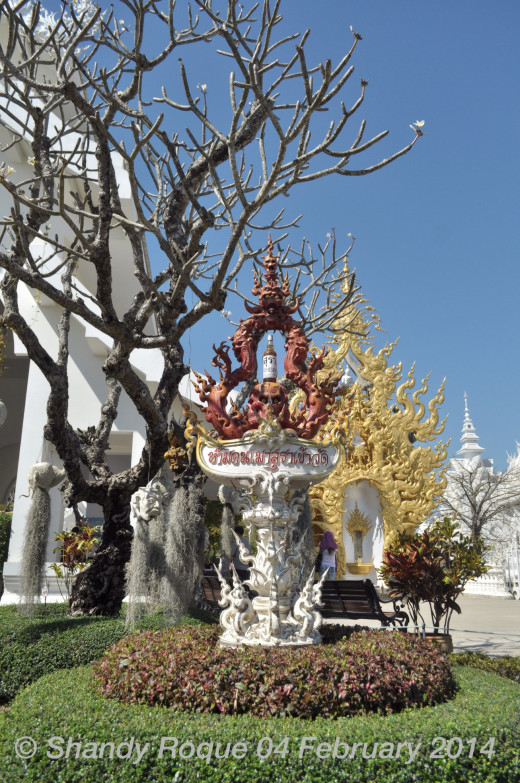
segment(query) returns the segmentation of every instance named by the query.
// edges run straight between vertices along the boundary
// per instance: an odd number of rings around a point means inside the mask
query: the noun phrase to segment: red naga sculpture
[[[309,349],[309,342],[304,333],[301,321],[297,321],[292,317],[298,307],[298,302],[292,305],[284,304],[290,293],[288,273],[282,281],[278,274],[278,256],[273,255],[273,244],[269,235],[266,255],[263,259],[265,283],[262,287],[262,276],[254,275],[253,295],[258,297],[259,304],[254,307],[244,304],[251,317],[241,322],[232,339],[233,351],[241,366],[232,371],[229,347],[223,342],[219,347],[213,346],[216,354],[211,364],[219,368],[220,382],[216,381],[206,372],[206,378],[195,372],[198,384],[194,384],[201,401],[206,404],[205,417],[224,440],[239,438],[247,431],[257,429],[269,406],[283,429],[292,429],[300,438],[311,440],[328,417],[334,398],[337,381],[331,381],[329,377],[320,383],[315,380],[316,373],[323,367],[326,351],[313,355],[306,368],[305,364]],[[284,366],[286,377],[305,393],[306,401],[294,414],[290,412],[287,392],[281,384],[268,381],[254,385],[245,411],[240,411],[232,402],[228,413],[228,396],[237,385],[254,377],[257,372],[257,350],[259,342],[267,331],[278,331],[286,337]]]

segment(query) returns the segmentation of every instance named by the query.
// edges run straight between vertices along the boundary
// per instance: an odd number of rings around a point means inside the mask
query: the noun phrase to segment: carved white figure
[[[32,500],[26,519],[25,536],[22,559],[20,598],[23,611],[32,611],[31,607],[39,602],[43,584],[48,533],[51,516],[51,503],[49,490],[59,484],[66,476],[65,470],[58,468],[47,462],[35,463],[30,469],[28,477],[29,489]]]
[[[223,609],[229,606],[231,602],[229,597],[233,588],[222,575],[221,570],[216,568],[217,575],[221,586],[221,598],[218,602],[219,606]],[[221,613],[220,618],[220,622],[222,626],[222,617],[224,613]]]
[[[309,576],[305,585],[295,603],[292,612],[292,617],[299,628],[297,632],[301,636],[315,636],[321,625],[322,621],[322,617],[318,609],[322,606],[321,601],[321,595],[323,583],[327,577],[328,568],[315,585],[314,580],[315,569],[314,568]]]
[[[37,487],[44,490],[48,490],[58,485],[66,476],[66,471],[56,467],[50,463],[45,462],[35,464],[30,468],[28,476],[29,488],[32,495]]]
[[[162,504],[166,495],[166,491],[159,482],[151,482],[144,487],[140,487],[132,496],[131,501],[131,510],[135,519],[148,523],[159,516]]]
[[[250,598],[236,576],[233,589],[221,579],[223,612],[220,620],[225,630],[221,640],[223,644],[239,644],[269,646],[314,644],[322,640],[319,631],[321,617],[318,607],[321,596],[321,581],[315,588],[310,577],[302,591],[301,576],[302,569],[301,540],[289,548],[288,542],[292,540],[291,532],[305,499],[295,492],[320,481],[334,469],[339,453],[336,443],[328,443],[299,440],[291,430],[284,430],[269,414],[258,430],[247,433],[240,441],[214,441],[202,428],[198,428],[197,460],[205,472],[220,483],[242,492],[240,507],[244,524],[257,544],[254,556],[236,538],[241,561],[251,569],[245,584],[254,596]]]
[[[243,542],[239,535],[233,530],[232,533],[238,548],[239,559],[247,568],[254,562],[254,558],[247,547]]]
[[[152,601],[150,582],[151,573],[150,558],[151,525],[159,518],[168,494],[163,484],[158,479],[154,479],[144,487],[140,487],[131,497],[131,513],[136,523],[136,527],[132,544],[131,557],[127,567],[127,578],[128,608],[126,618],[126,627],[134,627],[136,622],[146,611],[146,605]]]
[[[224,608],[220,616],[220,623],[224,630],[221,642],[225,644],[228,641],[234,644],[236,636],[240,636],[247,633],[250,624],[256,615],[252,604],[237,574],[234,566],[232,566],[233,580],[233,586],[228,585],[226,581],[222,576],[221,572],[217,569],[218,574],[222,590],[222,595],[219,605]]]

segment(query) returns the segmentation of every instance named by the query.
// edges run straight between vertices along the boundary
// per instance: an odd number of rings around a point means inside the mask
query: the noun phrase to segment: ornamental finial
[[[268,313],[272,316],[276,316],[278,312],[292,315],[298,309],[298,301],[293,305],[288,305],[284,302],[291,294],[288,273],[283,280],[279,274],[278,265],[279,255],[273,255],[274,244],[269,233],[266,254],[263,258],[265,284],[262,286],[262,276],[254,273],[254,286],[251,293],[259,299],[259,306],[251,306],[246,301],[245,306],[248,312],[252,314],[263,312]],[[270,329],[278,329],[278,326],[271,326]]]
[[[279,256],[273,254],[274,245],[271,238],[271,234],[269,232],[267,247],[267,254],[263,257],[266,281],[271,285],[276,285],[278,276],[278,262]]]
[[[220,370],[219,384],[206,373],[206,379],[195,372],[198,384],[195,388],[202,402],[207,404],[205,411],[207,419],[224,439],[241,438],[245,432],[257,429],[266,416],[267,406],[271,405],[274,414],[283,429],[292,429],[300,438],[311,439],[316,435],[321,425],[327,420],[334,399],[337,382],[328,377],[318,382],[316,376],[324,364],[325,350],[307,360],[310,345],[301,321],[294,320],[293,315],[298,310],[298,302],[285,304],[291,293],[288,274],[281,280],[278,271],[278,257],[273,252],[274,246],[269,233],[266,254],[263,258],[265,282],[262,286],[262,275],[254,273],[253,295],[258,297],[258,305],[244,304],[251,316],[241,322],[232,339],[233,352],[241,365],[232,371],[228,345],[222,343],[217,349],[212,364]],[[260,339],[268,331],[279,332],[286,337],[286,353],[284,364],[286,378],[304,392],[306,401],[294,414],[290,412],[288,397],[284,386],[270,380],[253,387],[246,410],[240,411],[232,404],[229,411],[228,395],[239,384],[256,376],[258,366],[256,353]]]

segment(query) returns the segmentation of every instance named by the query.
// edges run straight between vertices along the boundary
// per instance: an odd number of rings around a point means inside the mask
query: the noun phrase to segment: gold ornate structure
[[[371,571],[372,564],[363,562],[363,540],[373,526],[368,516],[359,510],[357,502],[356,501],[354,510],[349,515],[346,521],[345,528],[351,537],[354,543],[354,562],[347,563],[349,571],[358,574],[367,574]]]
[[[352,537],[355,532],[360,532],[363,538],[367,534],[372,527],[372,524],[366,514],[360,511],[356,501],[355,507],[349,516],[346,523],[346,529]]]
[[[338,576],[346,573],[343,518],[347,486],[366,480],[377,489],[382,509],[385,548],[397,530],[413,530],[428,517],[439,502],[446,485],[445,473],[448,443],[437,442],[433,447],[425,444],[436,440],[444,431],[445,420],[439,421],[438,407],[444,402],[444,382],[426,406],[423,399],[428,390],[429,374],[415,390],[414,366],[402,383],[402,364],[389,365],[388,361],[397,342],[388,344],[375,353],[371,328],[380,329],[378,314],[360,297],[352,305],[349,319],[346,315],[335,325],[335,333],[322,372],[337,378],[342,375],[345,360],[356,369],[356,380],[340,388],[340,396],[333,414],[324,429],[331,432],[343,431],[349,454],[342,453],[337,469],[324,481],[310,490],[315,536],[330,528],[338,544]],[[298,405],[298,397],[291,404]]]
[[[168,438],[170,445],[170,447],[163,457],[168,460],[170,469],[174,473],[186,464],[187,454],[185,444],[175,435],[173,431],[169,431]]]

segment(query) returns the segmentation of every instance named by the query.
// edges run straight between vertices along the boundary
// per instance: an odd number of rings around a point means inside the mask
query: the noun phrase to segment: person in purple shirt
[[[321,560],[319,564],[319,573],[320,577],[327,569],[330,569],[326,580],[335,580],[336,578],[337,562],[336,551],[339,547],[335,541],[332,531],[326,531],[320,544],[320,550]]]

